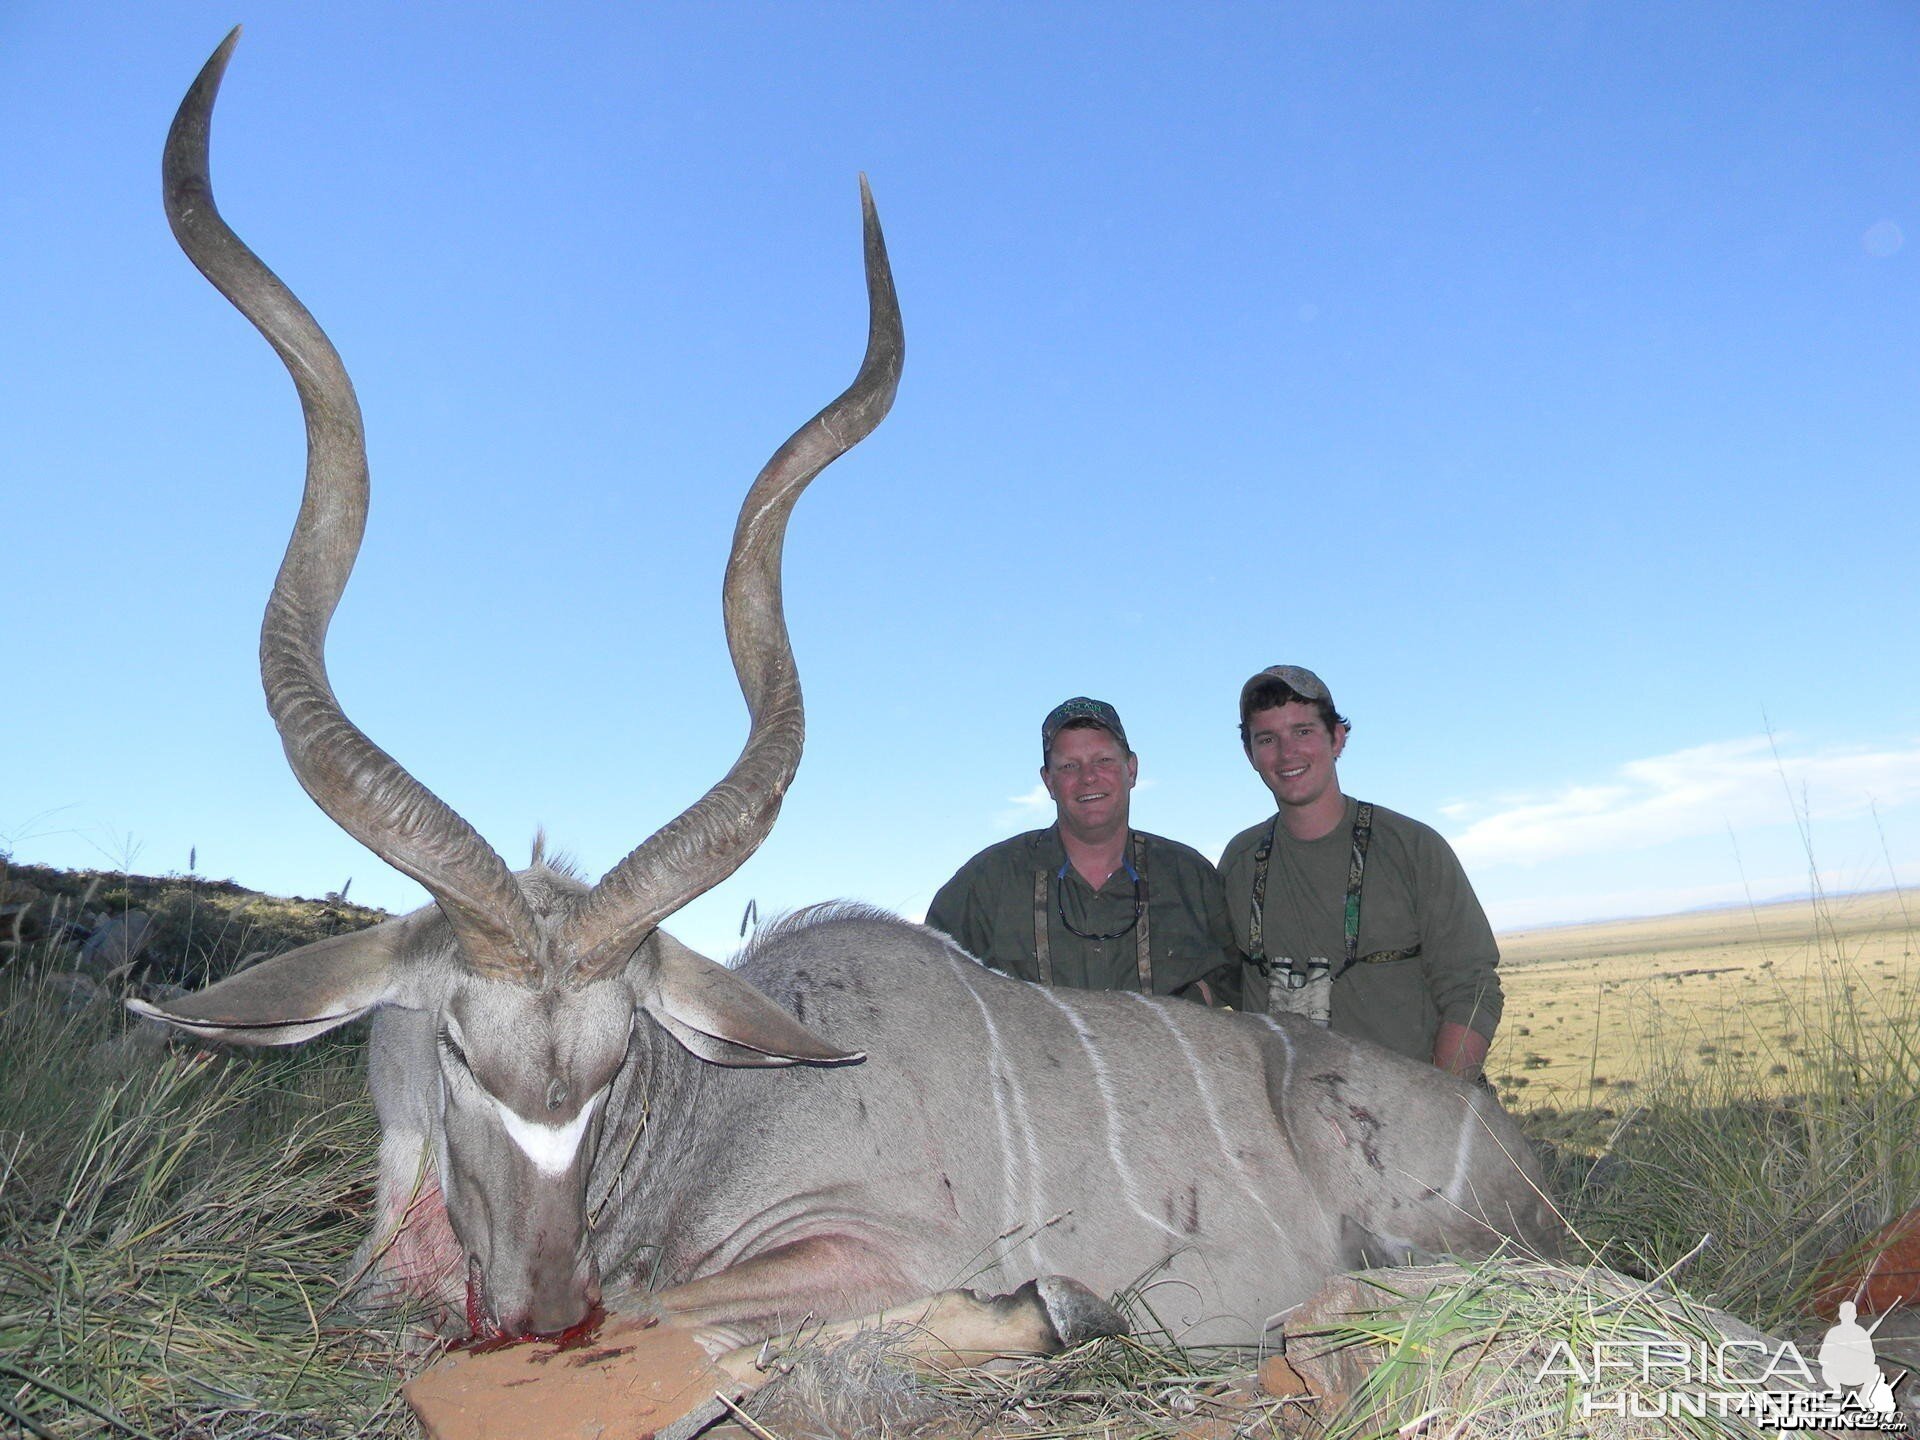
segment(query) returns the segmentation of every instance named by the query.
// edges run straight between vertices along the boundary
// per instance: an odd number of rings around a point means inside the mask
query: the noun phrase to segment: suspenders
[[[1421,947],[1418,943],[1408,949],[1373,952],[1363,956],[1358,953],[1362,890],[1366,855],[1370,842],[1374,807],[1368,802],[1359,802],[1352,832],[1349,872],[1343,907],[1344,960],[1340,968],[1329,977],[1336,980],[1357,963],[1385,963],[1419,956]],[[1270,860],[1281,818],[1277,814],[1256,851],[1249,925],[1249,959],[1264,976],[1272,977],[1276,967],[1264,952],[1264,904]],[[1286,971],[1281,979],[1288,988],[1301,989],[1311,977],[1311,969]]]
[[[1134,932],[1136,968],[1141,993],[1153,994],[1150,948],[1150,911],[1145,838],[1138,832],[1130,832],[1130,859],[1122,859],[1135,888],[1135,919],[1127,928]],[[1056,870],[1040,869],[1035,871],[1033,896],[1034,936],[1039,983],[1053,986],[1049,930],[1054,885],[1064,882],[1071,861]],[[1109,935],[1080,937],[1097,940],[1112,939],[1126,933],[1124,929]]]
[[[1034,871],[1033,912],[1034,938],[1039,983],[1050,987],[1053,983],[1049,944],[1048,919],[1050,888],[1055,877],[1046,868]]]
[[[1133,838],[1134,863],[1139,891],[1139,914],[1135,932],[1136,971],[1141,993],[1148,995],[1154,994],[1150,946],[1150,907],[1148,901],[1146,849],[1144,839],[1136,834]]]

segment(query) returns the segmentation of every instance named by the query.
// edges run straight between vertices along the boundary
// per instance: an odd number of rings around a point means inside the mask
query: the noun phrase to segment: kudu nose
[[[592,1294],[580,1290],[567,1294],[536,1295],[517,1305],[501,1305],[494,1319],[497,1334],[513,1338],[556,1335],[577,1325],[589,1315],[597,1302]]]
[[[575,1326],[590,1313],[591,1305],[585,1295],[576,1295],[566,1302],[537,1306],[529,1310],[521,1322],[509,1328],[514,1334],[546,1336],[557,1335]]]
[[[536,1272],[523,1302],[514,1308],[514,1316],[501,1315],[502,1328],[511,1335],[554,1335],[572,1328],[589,1318],[600,1303],[601,1294],[597,1271],[590,1258],[581,1256],[570,1266],[558,1266]]]

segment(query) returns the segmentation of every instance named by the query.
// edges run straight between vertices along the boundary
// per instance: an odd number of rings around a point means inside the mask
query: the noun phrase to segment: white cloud
[[[1006,799],[1004,808],[995,817],[995,825],[1025,828],[1036,828],[1051,823],[1055,815],[1055,803],[1042,782],[1037,782],[1029,791]],[[1136,783],[1134,790],[1135,795],[1154,788],[1157,782],[1151,778],[1143,778]]]
[[[1623,918],[1667,915],[1704,908],[1764,904],[1807,896],[1813,877],[1805,869],[1764,874],[1744,880],[1656,883],[1618,888],[1571,889],[1549,894],[1484,897],[1487,914],[1497,932],[1504,934],[1532,928]],[[1822,869],[1817,874],[1820,890],[1827,895],[1845,894],[1860,887],[1863,877],[1856,872]],[[1920,882],[1920,864],[1909,863],[1872,878],[1874,884],[1912,887]]]
[[[1031,789],[1018,795],[1007,797],[1003,805],[991,818],[991,829],[997,832],[1017,832],[1039,828],[1053,821],[1054,805],[1043,784],[1036,782]]]
[[[1469,869],[1504,864],[1526,865],[1570,856],[1623,853],[1742,827],[1782,823],[1799,815],[1811,821],[1862,817],[1873,804],[1885,810],[1920,798],[1920,739],[1890,748],[1798,748],[1785,735],[1725,741],[1626,763],[1604,781],[1572,784],[1550,794],[1508,796],[1486,803],[1462,802],[1443,807],[1452,842]]]
[[[1047,812],[1053,810],[1053,800],[1043,784],[1037,782],[1030,790],[1020,795],[1009,797],[1006,803],[1020,814]]]

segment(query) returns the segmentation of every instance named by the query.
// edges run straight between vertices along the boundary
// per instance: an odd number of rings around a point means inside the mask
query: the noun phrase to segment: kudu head
[[[866,355],[852,385],[780,447],[750,488],[738,521],[722,590],[727,639],[752,722],[743,751],[722,780],[589,888],[539,864],[517,876],[468,824],[373,743],[344,715],[331,690],[324,662],[325,633],[360,547],[369,479],[358,403],[335,349],[303,306],[221,220],[213,201],[207,164],[211,112],[238,30],[213,54],[182,103],[168,136],[163,165],[166,210],[176,238],[200,270],[267,338],[290,371],[301,400],[309,445],[304,499],[264,616],[259,654],[267,702],[294,773],[316,803],[355,838],[428,889],[433,905],[366,931],[305,946],[164,1006],[131,1000],[133,1009],[201,1035],[251,1045],[295,1044],[386,1005],[433,1018],[439,1075],[408,1073],[399,1082],[438,1091],[440,1184],[469,1265],[469,1313],[480,1329],[511,1334],[560,1330],[582,1318],[598,1296],[585,1223],[586,1178],[610,1088],[645,1014],[700,1058],[726,1064],[838,1063],[859,1058],[815,1035],[729,971],[687,950],[657,929],[663,919],[732,873],[766,838],[799,762],[804,732],[801,694],[781,607],[780,560],[787,521],[798,496],[815,475],[874,429],[890,408],[902,364],[903,336],[881,230],[863,178],[862,195],[870,329]]]

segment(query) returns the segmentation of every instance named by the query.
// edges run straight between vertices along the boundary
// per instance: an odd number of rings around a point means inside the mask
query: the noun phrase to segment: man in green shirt
[[[1129,808],[1139,764],[1112,705],[1078,696],[1056,707],[1042,723],[1042,779],[1057,808],[1056,824],[997,843],[969,860],[935,896],[925,923],[950,935],[982,962],[1016,977],[1051,985],[1185,995],[1213,1004],[1236,999],[1240,955],[1232,940],[1219,873],[1198,851],[1129,826]]]
[[[1489,924],[1453,851],[1437,832],[1415,820],[1342,794],[1335,769],[1350,731],[1321,679],[1301,666],[1273,666],[1252,677],[1241,690],[1240,731],[1245,753],[1277,802],[1277,812],[1230,841],[1220,861],[1235,935],[1248,960],[1241,979],[1245,1009],[1299,1015],[1469,1078],[1479,1076],[1502,1010],[1497,947]]]

